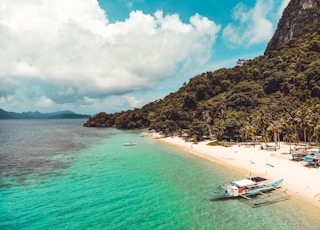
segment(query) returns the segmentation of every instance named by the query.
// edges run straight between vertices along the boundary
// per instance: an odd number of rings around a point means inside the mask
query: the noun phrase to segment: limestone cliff
[[[320,22],[320,0],[291,0],[288,5],[284,11],[282,16],[280,20],[276,31],[274,35],[267,46],[265,53],[266,55],[270,51],[277,50],[290,39],[298,37],[301,33],[304,27],[314,22]]]

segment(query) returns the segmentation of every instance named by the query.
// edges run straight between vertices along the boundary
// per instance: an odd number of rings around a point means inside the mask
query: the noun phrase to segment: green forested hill
[[[226,68],[211,72],[203,73],[193,78],[176,92],[169,95],[163,99],[146,105],[141,108],[113,114],[100,113],[87,121],[84,126],[107,127],[114,127],[128,129],[148,127],[169,134],[176,132],[180,133],[185,132],[191,135],[196,135],[199,140],[204,135],[212,133],[219,139],[246,139],[254,135],[259,135],[268,138],[276,134],[282,138],[291,136],[291,140],[296,137],[307,138],[318,137],[316,132],[320,132],[320,32],[320,21],[310,25],[304,29],[301,35],[290,40],[278,50],[270,51],[264,55],[251,60],[247,60],[240,65],[233,68]]]

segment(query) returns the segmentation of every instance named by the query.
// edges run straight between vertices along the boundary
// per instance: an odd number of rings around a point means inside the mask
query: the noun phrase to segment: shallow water
[[[224,182],[240,176],[222,166],[183,152],[171,146],[161,144],[152,139],[139,136],[140,131],[121,131],[113,129],[95,129],[82,127],[83,120],[15,121],[0,121],[0,155],[1,159],[0,202],[1,212],[0,229],[245,229],[316,229],[319,225],[317,214],[302,204],[289,201],[253,208],[245,202],[234,199],[229,200],[219,199],[210,193]],[[121,144],[135,141],[136,146],[125,147]]]

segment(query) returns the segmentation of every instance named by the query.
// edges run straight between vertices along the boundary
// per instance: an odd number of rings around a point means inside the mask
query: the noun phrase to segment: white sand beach
[[[282,143],[280,145],[280,149],[274,150],[262,150],[260,145],[234,145],[230,147],[216,146],[211,146],[207,145],[208,141],[195,144],[191,142],[187,142],[180,138],[176,137],[168,137],[164,138],[160,138],[159,141],[172,144],[183,149],[188,152],[215,162],[220,163],[237,171],[242,175],[253,176],[259,176],[267,178],[273,181],[283,178],[284,182],[282,188],[287,189],[291,196],[298,196],[320,207],[320,168],[306,167],[302,161],[293,161],[292,157],[289,153],[290,148],[288,144]],[[274,143],[270,143],[270,145],[274,145]]]

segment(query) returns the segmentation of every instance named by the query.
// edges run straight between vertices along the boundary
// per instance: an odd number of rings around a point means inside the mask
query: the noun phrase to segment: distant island
[[[20,113],[10,112],[0,109],[0,119],[81,119],[88,118],[92,117],[90,115],[78,114],[72,111],[67,110],[65,111],[61,111],[50,113],[41,113],[37,111],[35,112],[24,112]]]

